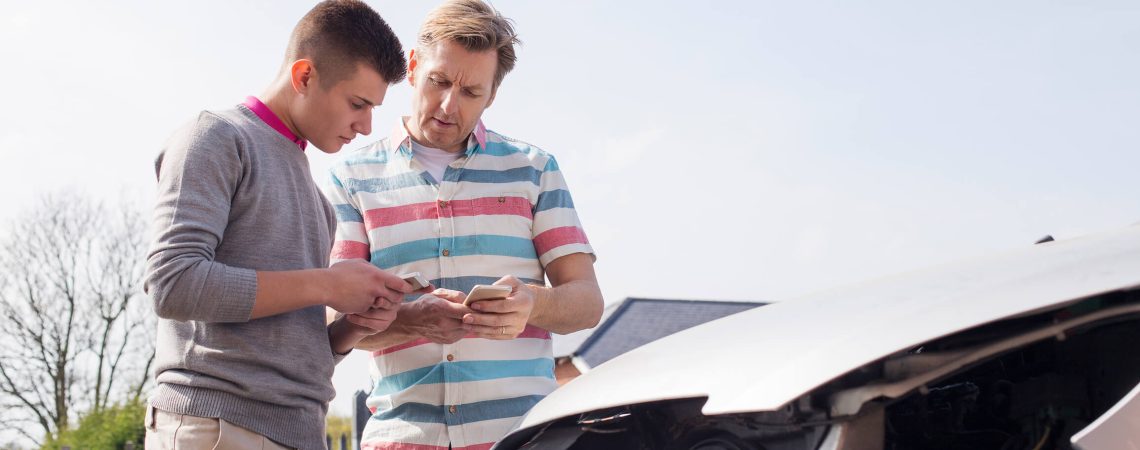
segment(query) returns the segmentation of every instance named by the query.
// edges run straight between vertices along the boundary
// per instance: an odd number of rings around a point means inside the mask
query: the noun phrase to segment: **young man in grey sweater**
[[[261,95],[231,109],[204,112],[172,136],[157,159],[158,195],[153,218],[154,236],[144,284],[158,314],[156,380],[146,416],[146,448],[325,448],[324,423],[328,403],[334,395],[331,379],[335,363],[362,338],[387,328],[410,285],[360,259],[327,266],[336,224],[336,212],[314,184],[304,152],[307,142],[332,154],[357,135],[371,132],[371,110],[382,102],[388,85],[402,81],[407,70],[402,48],[392,30],[375,11],[357,0],[323,1],[301,19],[291,35],[285,61],[275,82]],[[345,314],[326,326],[325,306]]]

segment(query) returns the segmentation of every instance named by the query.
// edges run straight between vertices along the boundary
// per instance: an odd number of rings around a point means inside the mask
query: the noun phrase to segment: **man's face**
[[[363,64],[359,64],[351,75],[326,88],[320,79],[320,73],[310,78],[294,107],[292,116],[299,133],[315,146],[326,153],[335,153],[359,134],[367,135],[371,132],[372,114],[373,109],[381,104],[386,94],[388,84],[377,71]]]
[[[466,141],[486,108],[490,106],[494,98],[493,80],[497,66],[497,53],[494,49],[482,52],[470,52],[455,42],[444,41],[424,49],[422,53],[413,51],[409,59],[409,81],[413,88],[412,104],[413,111],[407,127],[412,138],[423,145],[451,152],[460,152],[466,150]]]

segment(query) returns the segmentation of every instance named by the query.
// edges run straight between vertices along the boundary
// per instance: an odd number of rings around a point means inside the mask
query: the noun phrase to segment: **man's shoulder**
[[[176,142],[180,140],[186,143],[205,142],[213,143],[224,142],[233,142],[250,139],[256,129],[257,124],[253,121],[237,107],[220,110],[203,110],[173,133],[171,141]]]
[[[531,143],[502,134],[488,129],[486,132],[486,146],[485,150],[487,154],[499,157],[525,159],[532,165],[540,168],[546,167],[549,162],[554,160],[554,156],[550,153]]]
[[[175,135],[188,135],[188,137],[193,137],[234,136],[238,134],[239,125],[234,120],[234,115],[224,111],[202,110],[194,118],[189,120],[181,127],[176,131]]]
[[[226,111],[217,111],[203,110],[174,131],[160,151],[160,155],[175,153],[196,153],[201,152],[214,153],[221,152],[226,153],[238,147],[237,143],[245,133],[241,130],[242,125],[238,117]]]
[[[348,170],[358,166],[375,165],[385,165],[390,161],[393,150],[390,145],[391,137],[386,137],[375,142],[365,146],[351,150],[341,152],[331,166],[333,171]]]

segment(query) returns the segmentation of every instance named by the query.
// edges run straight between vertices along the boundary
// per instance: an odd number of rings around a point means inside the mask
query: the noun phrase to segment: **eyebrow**
[[[377,105],[373,102],[365,98],[358,95],[354,95],[356,98],[369,105],[370,106],[375,106]]]
[[[481,84],[472,84],[468,85],[460,85],[461,88],[464,88],[474,92],[481,92],[487,88]],[[454,83],[454,81],[444,73],[439,71],[433,71],[428,74],[429,78],[430,77],[434,76],[442,79],[450,83]]]

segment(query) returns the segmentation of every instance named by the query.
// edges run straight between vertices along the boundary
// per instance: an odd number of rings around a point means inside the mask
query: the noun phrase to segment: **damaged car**
[[[545,397],[495,449],[841,450],[862,449],[1140,449],[1140,225],[1121,230],[1030,245],[1015,250],[844,287],[731,315],[658,340],[604,363]]]

